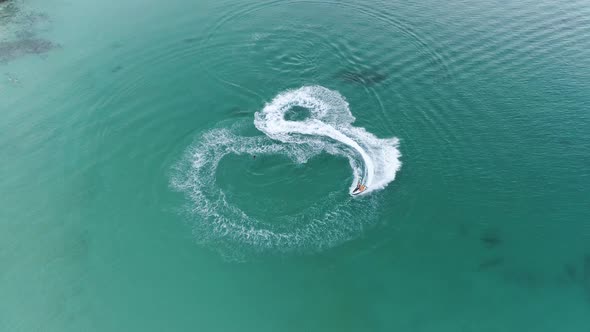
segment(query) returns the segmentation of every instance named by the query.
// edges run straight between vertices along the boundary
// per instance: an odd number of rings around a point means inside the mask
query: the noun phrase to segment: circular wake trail
[[[358,181],[363,182],[367,187],[365,193],[382,188],[395,179],[395,174],[400,167],[398,145],[398,139],[380,139],[363,129],[351,126],[355,119],[350,111],[348,103],[339,93],[320,86],[307,86],[295,90],[291,90],[281,93],[265,106],[261,112],[256,113],[254,125],[272,139],[287,143],[304,143],[310,138],[325,137],[349,147],[356,152],[357,156],[346,155],[354,166],[354,159],[358,157],[362,160],[360,169],[353,166],[354,176],[350,191],[355,188]],[[310,110],[310,117],[302,121],[290,121],[285,119],[285,113],[296,106]]]
[[[266,135],[254,136],[241,136],[232,129],[220,128],[211,130],[202,135],[186,152],[183,159],[175,166],[171,184],[175,189],[185,193],[188,199],[187,210],[195,238],[202,244],[211,245],[226,255],[241,255],[249,251],[257,252],[266,251],[281,252],[302,251],[306,252],[323,250],[357,237],[367,225],[376,221],[379,202],[376,195],[368,195],[362,199],[353,199],[349,195],[361,179],[368,189],[362,194],[382,189],[395,179],[396,172],[401,167],[397,138],[378,138],[364,129],[352,125],[355,120],[345,99],[339,93],[320,86],[307,86],[301,88],[280,93],[260,111],[255,114],[254,126]],[[301,164],[322,153],[346,157],[353,171],[353,181],[347,194],[337,191],[327,193],[325,198],[310,205],[301,211],[290,215],[281,215],[273,220],[262,220],[249,215],[236,204],[226,198],[226,194],[216,182],[216,171],[221,160],[228,155],[267,155],[286,156],[296,163]],[[302,107],[309,110],[309,117],[301,121],[285,121],[285,113],[295,107]]]

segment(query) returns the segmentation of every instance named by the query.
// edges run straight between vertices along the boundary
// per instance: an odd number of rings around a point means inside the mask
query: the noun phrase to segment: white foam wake
[[[362,181],[367,187],[366,193],[383,188],[393,180],[401,165],[397,138],[383,139],[378,138],[364,129],[352,126],[355,119],[350,110],[347,102],[339,93],[320,86],[308,86],[293,90],[289,90],[278,95],[260,111],[256,113],[254,125],[272,139],[287,143],[307,143],[310,138],[325,137],[340,143],[352,149],[356,155],[347,155],[353,167],[354,180],[350,188],[351,192],[355,187],[358,181]],[[285,119],[285,113],[296,106],[307,108],[310,112],[310,116],[302,121],[290,121]],[[354,162],[357,157],[363,161],[359,164]]]
[[[175,165],[171,183],[174,188],[185,193],[189,200],[187,205],[194,236],[198,242],[214,247],[225,254],[243,254],[249,251],[259,252],[320,251],[358,236],[367,225],[377,220],[379,201],[375,194],[358,201],[339,191],[329,193],[323,200],[316,202],[296,214],[279,216],[273,220],[261,220],[249,215],[237,205],[228,200],[216,180],[216,172],[221,159],[228,154],[243,155],[285,155],[296,163],[304,163],[312,157],[322,153],[347,157],[353,171],[353,182],[348,190],[353,191],[357,181],[362,179],[368,188],[366,192],[373,192],[387,186],[394,178],[401,165],[397,148],[398,140],[394,138],[381,139],[361,128],[351,125],[355,120],[345,99],[337,92],[318,86],[308,86],[280,93],[260,111],[255,114],[254,126],[267,135],[250,137],[237,134],[234,130],[224,128],[214,129],[202,135],[186,152],[183,159]],[[301,121],[285,121],[285,112],[297,106],[308,109],[311,116]]]

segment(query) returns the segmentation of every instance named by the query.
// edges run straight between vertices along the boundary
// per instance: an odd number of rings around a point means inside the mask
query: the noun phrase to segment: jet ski
[[[367,187],[360,182],[356,185],[358,186],[352,191],[352,195],[358,195],[364,192],[367,188]]]

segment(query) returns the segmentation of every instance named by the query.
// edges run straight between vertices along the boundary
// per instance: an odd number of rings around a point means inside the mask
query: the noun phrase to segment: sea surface
[[[590,331],[590,2],[579,0],[504,1],[216,0],[108,0],[102,1],[10,0],[0,3],[0,331],[142,331],[288,331],[519,332]],[[359,180],[368,187],[361,195],[351,195]]]

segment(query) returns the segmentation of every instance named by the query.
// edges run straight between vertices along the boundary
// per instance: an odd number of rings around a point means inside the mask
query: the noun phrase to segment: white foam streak
[[[348,154],[353,170],[354,180],[350,187],[350,192],[354,189],[358,181],[362,181],[367,187],[366,193],[383,188],[395,179],[395,174],[401,165],[397,148],[398,143],[397,139],[380,139],[364,129],[352,126],[355,119],[350,111],[348,103],[339,93],[320,86],[307,86],[295,90],[291,90],[281,93],[265,106],[262,111],[255,114],[255,126],[271,138],[286,143],[307,143],[309,138],[322,137],[333,140],[351,148],[356,152],[357,156]],[[292,108],[298,106],[310,110],[310,117],[302,121],[290,121],[285,119],[285,113]],[[353,158],[360,158],[362,162],[362,169],[354,168]]]

